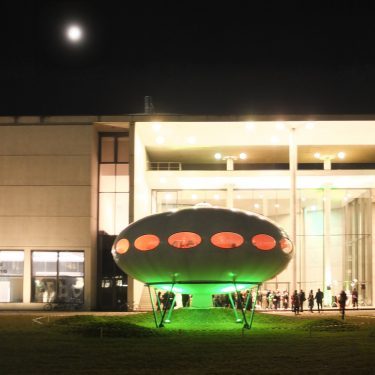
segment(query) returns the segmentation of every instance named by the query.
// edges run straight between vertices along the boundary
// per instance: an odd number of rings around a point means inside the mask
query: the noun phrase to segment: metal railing
[[[182,163],[180,162],[149,162],[149,170],[168,171],[181,171],[182,169]]]

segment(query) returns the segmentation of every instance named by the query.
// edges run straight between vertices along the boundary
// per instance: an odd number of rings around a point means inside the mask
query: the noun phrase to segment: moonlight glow
[[[67,28],[66,33],[66,35],[69,40],[73,42],[77,42],[81,40],[82,38],[82,30],[79,26],[75,25],[71,25]]]

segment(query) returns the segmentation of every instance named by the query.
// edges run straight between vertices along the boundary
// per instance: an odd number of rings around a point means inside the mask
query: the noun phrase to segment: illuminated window
[[[0,302],[23,302],[23,282],[24,260],[24,251],[5,251],[1,250],[0,253]]]
[[[286,253],[287,254],[291,253],[293,249],[293,246],[290,240],[286,238],[284,238],[279,241],[282,251]]]
[[[84,251],[32,251],[32,302],[56,302],[54,301],[68,302],[72,300],[83,303],[84,299]]]
[[[189,248],[197,246],[202,242],[201,238],[198,234],[191,232],[179,232],[172,235],[168,238],[168,243],[172,246],[178,248]]]
[[[147,251],[155,249],[159,244],[160,242],[159,238],[155,235],[154,235],[146,234],[148,235],[143,235],[139,237],[135,240],[134,245],[137,250],[143,251]]]
[[[242,245],[244,241],[243,237],[240,235],[236,233],[230,232],[221,232],[216,234],[211,237],[211,243],[216,246],[222,248],[227,249],[236,248]]]
[[[254,246],[260,250],[262,250],[266,251],[271,250],[276,246],[276,242],[274,238],[268,235],[264,234],[258,234],[253,237],[251,241]]]
[[[116,245],[115,249],[118,254],[123,254],[127,252],[129,248],[129,241],[126,239],[122,239],[116,243]]]

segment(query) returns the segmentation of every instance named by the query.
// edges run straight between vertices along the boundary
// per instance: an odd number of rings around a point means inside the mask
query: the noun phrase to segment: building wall
[[[95,144],[96,132],[92,126],[82,125],[33,125],[0,125],[0,250],[9,250],[16,249],[25,251],[24,276],[24,302],[29,304],[31,296],[31,272],[30,261],[32,250],[83,250],[85,254],[85,303],[87,307],[95,303],[91,285],[94,280],[95,271],[93,261],[96,257],[94,235],[96,228],[96,217],[94,201],[96,196],[96,181]],[[4,308],[8,307],[12,308],[11,304],[4,304]]]

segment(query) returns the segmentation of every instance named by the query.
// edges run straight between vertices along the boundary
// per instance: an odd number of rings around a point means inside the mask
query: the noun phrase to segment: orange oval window
[[[243,237],[239,234],[231,232],[219,232],[221,233],[217,233],[211,237],[211,243],[216,246],[220,248],[227,249],[236,248],[240,246],[244,243],[244,241]]]
[[[126,239],[122,239],[118,241],[115,246],[115,251],[119,254],[123,254],[127,252],[129,248],[130,245],[128,240]]]
[[[147,251],[155,249],[160,243],[160,242],[159,238],[155,235],[147,234],[139,237],[135,240],[134,245],[137,250],[143,251]]]
[[[191,248],[197,246],[201,243],[202,239],[201,238],[198,234],[191,232],[179,232],[171,235],[168,239],[168,243],[172,246],[178,248]]]
[[[274,238],[271,236],[264,234],[258,234],[253,237],[251,241],[254,246],[260,250],[264,250],[266,251],[271,250],[276,246],[276,242]]]
[[[279,242],[281,248],[284,253],[289,254],[293,251],[293,246],[291,241],[290,240],[286,238],[282,238]]]

